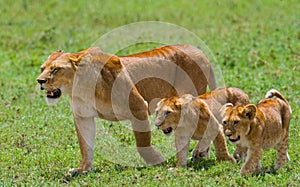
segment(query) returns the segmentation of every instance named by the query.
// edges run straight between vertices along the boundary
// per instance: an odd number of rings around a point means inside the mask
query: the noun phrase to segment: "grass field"
[[[0,85],[0,186],[148,186],[300,186],[300,131],[299,124],[300,102],[299,98],[300,92],[300,4],[298,0],[282,1],[265,0],[243,1],[234,0],[224,1],[211,0],[199,1],[153,1],[149,0],[135,1],[96,1],[82,0],[72,1],[44,0],[40,1],[20,0],[11,1],[0,0]],[[241,164],[233,165],[229,163],[216,161],[214,155],[208,160],[188,164],[188,169],[174,169],[176,162],[174,156],[168,159],[166,165],[155,167],[137,167],[125,166],[106,159],[100,146],[96,146],[93,173],[72,178],[65,177],[67,169],[78,166],[80,160],[80,153],[68,99],[64,96],[56,106],[47,106],[44,100],[44,93],[40,91],[35,79],[40,72],[40,66],[52,51],[60,49],[72,52],[87,48],[100,37],[114,28],[138,21],[161,21],[176,24],[196,34],[212,51],[221,70],[226,86],[239,87],[249,94],[252,103],[257,103],[269,89],[274,88],[283,93],[289,101],[294,112],[290,125],[289,154],[292,160],[278,171],[274,171],[275,150],[265,151],[262,160],[263,170],[260,175],[242,179],[239,172]],[[120,123],[112,123],[101,120],[97,122],[113,131],[114,136],[129,145],[134,145],[133,135]],[[159,131],[154,131],[154,145],[164,144],[166,138]],[[123,151],[120,156],[125,157],[136,153],[132,151]],[[140,51],[146,49],[137,45],[134,49],[121,52]],[[229,145],[230,153],[235,149]]]

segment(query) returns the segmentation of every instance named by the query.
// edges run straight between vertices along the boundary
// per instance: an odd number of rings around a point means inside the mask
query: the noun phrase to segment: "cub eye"
[[[222,122],[223,125],[227,125],[227,122],[225,121]]]
[[[166,111],[165,114],[166,116],[170,114],[171,112],[170,111]]]
[[[43,72],[45,68],[43,67],[41,67],[41,74]]]
[[[234,127],[235,126],[237,125],[239,121],[236,121],[236,119],[233,123]]]

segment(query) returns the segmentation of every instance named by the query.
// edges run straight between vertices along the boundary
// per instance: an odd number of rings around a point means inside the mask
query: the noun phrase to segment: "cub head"
[[[234,106],[231,104],[227,104],[223,106],[223,110],[224,110],[222,123],[225,136],[229,139],[229,141],[237,145],[240,141],[241,137],[243,137],[248,134],[249,134],[250,130],[250,124],[254,119],[255,118],[257,109],[255,105],[251,104],[250,104],[243,106]]]
[[[155,125],[157,128],[162,130],[164,134],[168,135],[172,134],[170,133],[177,128],[180,121],[182,105],[186,103],[187,103],[193,99],[193,95],[187,94],[180,97],[174,97],[162,99],[157,105],[156,109],[155,110],[156,112]]]

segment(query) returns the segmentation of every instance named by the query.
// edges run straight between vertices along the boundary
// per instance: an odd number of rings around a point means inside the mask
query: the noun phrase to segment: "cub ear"
[[[180,105],[184,105],[184,104],[188,103],[194,99],[194,95],[193,97],[191,94],[185,94],[180,97],[178,97],[175,103],[175,105],[180,106]]]
[[[227,103],[223,105],[219,111],[219,112],[222,118],[223,116],[224,118],[225,114],[226,108],[231,107],[233,107],[233,104],[231,103]]]
[[[160,106],[163,102],[163,101],[167,99],[164,98],[162,99],[160,99],[157,103],[155,109],[155,111],[158,111],[160,107]]]
[[[175,107],[178,108],[182,108],[180,107],[184,104],[184,100],[182,98],[176,97],[176,99],[174,103]]]
[[[244,117],[249,119],[250,120],[254,119],[256,115],[256,110],[257,110],[256,106],[252,104],[247,104],[249,105],[246,105],[242,112],[242,114]]]

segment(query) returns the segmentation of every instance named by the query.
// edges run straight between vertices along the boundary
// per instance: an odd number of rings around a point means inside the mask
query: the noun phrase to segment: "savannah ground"
[[[15,0],[17,1],[0,0],[0,90],[0,186],[122,186],[243,186],[300,186],[300,181],[299,108],[300,82],[300,23],[300,1],[275,1],[271,0],[261,1],[215,1],[107,1],[57,1],[53,0],[43,1]],[[72,178],[66,177],[66,171],[71,167],[76,167],[80,161],[80,153],[68,99],[64,96],[56,106],[46,106],[44,92],[41,92],[35,80],[40,71],[40,66],[52,51],[60,49],[71,52],[79,51],[88,47],[102,35],[117,27],[140,21],[162,21],[177,24],[196,34],[212,51],[222,72],[225,85],[239,87],[249,94],[252,103],[256,103],[272,88],[279,90],[292,105],[293,115],[290,125],[289,154],[291,161],[278,171],[273,170],[276,155],[274,150],[265,151],[262,158],[263,169],[261,174],[247,178],[241,178],[239,171],[242,164],[233,165],[229,163],[216,161],[213,152],[210,160],[201,160],[195,163],[189,163],[187,169],[176,169],[176,156],[169,157],[165,165],[157,167],[132,167],[113,162],[105,157],[100,147],[96,145],[93,173]],[[133,134],[121,123],[111,123],[100,119],[98,123],[106,127],[112,135],[125,145],[134,145]],[[163,144],[166,139],[160,131],[153,129],[153,143],[157,146]],[[137,45],[119,52],[123,55],[148,49],[146,46]],[[123,151],[118,153],[122,157],[136,153]],[[234,146],[229,145],[230,153],[234,151]],[[191,148],[195,145],[193,141]]]

